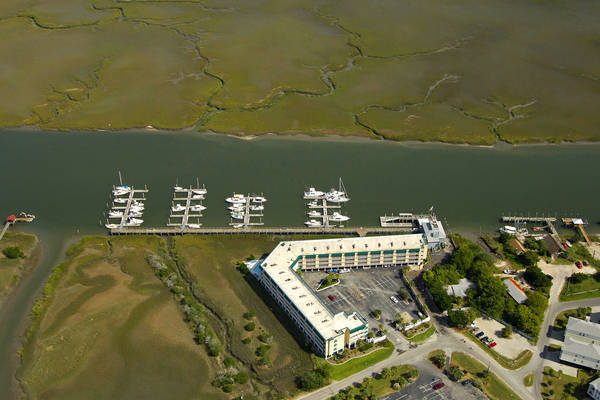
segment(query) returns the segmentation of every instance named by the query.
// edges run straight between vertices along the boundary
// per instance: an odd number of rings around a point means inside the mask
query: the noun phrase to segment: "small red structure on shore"
[[[16,216],[14,215],[10,215],[6,218],[5,222],[7,223],[14,224],[16,220]]]

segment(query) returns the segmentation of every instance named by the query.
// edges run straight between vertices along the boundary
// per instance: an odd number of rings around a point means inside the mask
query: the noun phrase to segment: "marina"
[[[207,208],[202,204],[207,192],[205,186],[200,187],[198,180],[195,187],[183,188],[176,183],[173,189],[174,193],[167,226],[172,227],[177,227],[181,230],[188,228],[196,229],[201,227],[200,219],[203,215],[202,212]]]
[[[246,230],[252,226],[264,226],[263,217],[264,204],[267,200],[262,193],[260,195],[246,195],[234,193],[231,197],[226,198],[225,203],[230,204],[228,208],[231,219],[229,225],[234,229],[242,229]],[[252,218],[259,218],[258,222],[252,220]]]
[[[328,228],[337,224],[341,227],[340,223],[348,221],[350,217],[343,215],[338,211],[342,208],[342,204],[348,202],[350,199],[340,176],[339,181],[339,186],[337,190],[332,188],[329,192],[325,193],[312,187],[305,191],[303,197],[307,202],[306,206],[309,210],[306,214],[310,219],[304,223],[308,228]],[[330,215],[329,210],[334,210]]]
[[[135,189],[133,186],[123,185],[121,174],[119,170],[119,186],[114,186],[112,191],[113,201],[111,207],[108,212],[107,220],[105,226],[108,229],[123,229],[124,227],[139,226],[144,222],[142,218],[145,206],[144,205],[148,191],[147,186],[142,189]],[[119,222],[115,223],[110,220],[116,220]]]

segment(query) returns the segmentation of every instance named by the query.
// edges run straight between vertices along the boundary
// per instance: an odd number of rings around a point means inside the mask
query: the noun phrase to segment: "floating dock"
[[[418,216],[411,213],[400,213],[397,215],[393,215],[389,216],[385,215],[380,217],[380,227],[399,227],[408,228],[412,227],[416,225],[418,221]]]
[[[244,205],[243,203],[244,211],[238,211],[237,212],[243,212],[243,222],[234,222],[238,220],[238,219],[231,218],[229,225],[233,227],[237,225],[242,224],[242,228],[232,228],[237,230],[242,229],[247,229],[252,226],[263,226],[262,218],[264,217],[262,210],[253,210],[250,208],[255,205],[262,206],[264,211],[264,202],[267,200],[262,192],[260,196],[254,195],[250,197],[250,194],[243,196],[244,200]],[[252,222],[250,218],[259,218],[259,222]],[[226,204],[241,204],[239,203],[231,203],[227,202]],[[257,199],[264,199],[261,201],[257,201]],[[232,211],[230,213],[235,213],[236,211]],[[236,195],[234,192],[234,198]],[[252,210],[254,213],[251,213]]]
[[[145,195],[149,192],[146,186],[144,189],[136,189],[132,186],[127,195],[126,201],[125,205],[121,206],[122,203],[117,203],[113,201],[113,206],[110,208],[113,210],[122,210],[122,216],[116,218],[120,218],[120,221],[116,229],[120,229],[124,228],[128,220],[131,216],[131,212],[132,206],[138,202],[145,201],[146,199]],[[123,197],[115,196],[115,198],[125,198]],[[136,195],[141,195],[140,197],[136,197]],[[110,218],[114,218],[116,217],[108,217]]]
[[[180,229],[184,229],[188,226],[189,218],[199,218],[203,216],[202,211],[199,212],[191,211],[192,206],[197,205],[202,207],[202,200],[204,200],[204,194],[206,194],[206,187],[200,187],[198,184],[196,188],[191,187],[189,188],[184,188],[175,186],[174,191],[172,206],[174,206],[181,203],[178,202],[184,202],[184,207],[183,214],[175,214],[176,211],[171,210],[167,226],[179,227]],[[171,222],[171,218],[177,219],[181,218],[181,220],[177,222]],[[195,224],[201,225],[198,220]],[[198,204],[193,204],[195,202]]]

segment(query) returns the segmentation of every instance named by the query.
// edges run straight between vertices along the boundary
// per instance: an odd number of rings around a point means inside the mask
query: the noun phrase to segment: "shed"
[[[503,282],[507,288],[509,294],[517,303],[522,304],[526,301],[528,297],[524,291],[512,278],[507,278]]]

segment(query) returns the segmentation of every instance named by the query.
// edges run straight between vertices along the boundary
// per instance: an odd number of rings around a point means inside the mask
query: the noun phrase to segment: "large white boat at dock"
[[[225,201],[229,203],[236,204],[241,204],[246,202],[246,197],[242,194],[235,194],[234,192],[233,196],[226,198]]]
[[[322,198],[325,194],[324,192],[316,190],[314,187],[310,187],[309,190],[304,192],[304,199],[318,199]]]

